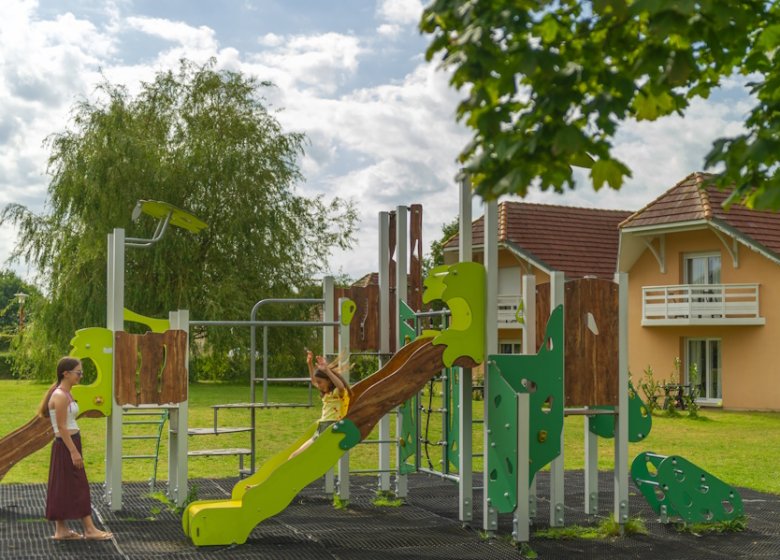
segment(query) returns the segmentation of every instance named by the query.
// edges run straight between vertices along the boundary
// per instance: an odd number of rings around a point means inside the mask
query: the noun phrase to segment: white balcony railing
[[[499,294],[497,297],[497,303],[498,307],[497,314],[497,318],[498,328],[522,328],[522,324],[518,320],[518,314],[522,318],[522,310],[520,309],[522,300],[522,296],[514,294]]]
[[[643,287],[642,312],[642,325],[648,326],[657,325],[683,325],[694,324],[717,325],[764,325],[766,320],[759,315],[759,284],[687,284],[685,285],[655,286]]]

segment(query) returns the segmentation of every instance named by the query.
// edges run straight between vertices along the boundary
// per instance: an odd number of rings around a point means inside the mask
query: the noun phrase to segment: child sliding
[[[318,436],[328,427],[345,416],[348,408],[351,391],[348,384],[341,374],[338,359],[328,364],[322,356],[316,356],[316,363],[312,352],[307,349],[307,364],[312,384],[319,390],[322,401],[322,410],[316,434],[290,455],[291,459],[309,447]]]

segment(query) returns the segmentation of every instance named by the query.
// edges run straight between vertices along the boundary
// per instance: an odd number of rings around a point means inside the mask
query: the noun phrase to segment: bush
[[[14,366],[14,360],[13,353],[9,352],[2,352],[0,355],[0,379],[10,379],[14,378],[13,368]]]

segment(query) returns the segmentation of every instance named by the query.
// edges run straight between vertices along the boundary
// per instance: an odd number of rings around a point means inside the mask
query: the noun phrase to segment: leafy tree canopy
[[[338,199],[306,198],[296,194],[295,185],[302,180],[296,161],[303,151],[303,135],[285,132],[265,106],[261,91],[270,85],[238,73],[214,70],[214,61],[200,67],[183,60],[178,71],[161,72],[134,97],[123,87],[103,81],[94,100],[83,100],[74,106],[71,127],[48,138],[51,150],[48,169],[50,176],[48,212],[37,216],[21,205],[6,205],[0,219],[17,225],[20,237],[13,256],[35,264],[50,300],[38,311],[38,344],[48,343],[47,360],[63,353],[76,328],[105,325],[106,293],[106,235],[116,227],[125,228],[129,237],[151,237],[156,221],[146,216],[132,224],[130,214],[138,199],[162,200],[188,210],[207,223],[208,228],[196,235],[180,230],[169,230],[161,241],[148,249],[126,249],[125,306],[147,316],[166,317],[169,310],[187,308],[196,319],[247,319],[252,305],[261,298],[288,296],[298,286],[306,285],[314,271],[321,270],[333,247],[347,248],[352,242],[356,220],[353,203]],[[212,329],[208,341],[225,349],[240,346],[228,329]]]
[[[707,98],[723,79],[738,74],[750,77],[750,91],[757,101],[745,121],[745,133],[717,140],[705,158],[705,166],[724,169],[716,181],[723,187],[736,187],[729,201],[757,208],[780,209],[780,57],[780,5],[757,0],[594,0],[586,3],[579,0],[435,0],[425,9],[419,28],[433,36],[426,54],[429,60],[441,52],[445,65],[453,70],[451,85],[467,92],[456,113],[475,133],[459,157],[471,174],[476,193],[489,200],[507,193],[525,194],[530,186],[560,191],[573,187],[572,166],[588,167],[594,189],[607,185],[617,190],[631,174],[629,165],[612,156],[612,142],[619,123],[627,119],[652,120],[674,113],[683,115],[692,98]]]

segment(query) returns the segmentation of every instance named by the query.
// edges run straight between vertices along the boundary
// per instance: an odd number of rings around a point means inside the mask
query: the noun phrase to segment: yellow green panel
[[[147,200],[141,200],[139,203],[141,211],[150,216],[159,219],[164,219],[169,213],[171,214],[170,225],[180,227],[193,233],[197,233],[206,228],[208,225],[189,212],[166,202]]]
[[[89,359],[94,363],[97,373],[95,381],[88,385],[77,385],[73,387],[72,392],[73,397],[78,403],[81,414],[90,411],[97,411],[106,416],[111,415],[112,405],[113,338],[111,330],[100,327],[91,327],[78,330],[74,338],[70,341],[71,347],[70,355],[83,360]]]
[[[433,341],[434,345],[442,344],[447,346],[443,355],[443,361],[446,367],[451,367],[456,359],[463,356],[469,357],[477,363],[481,363],[484,359],[485,297],[485,270],[481,264],[470,262],[461,262],[454,265],[435,267],[424,281],[423,303],[428,303],[438,299],[444,301],[451,311],[450,326],[439,334]]]
[[[183,515],[183,528],[194,544],[201,546],[239,544],[244,543],[255,526],[262,521],[282,511],[304,487],[325,474],[347,450],[357,444],[360,438],[358,428],[349,420],[341,420],[322,433],[305,451],[291,459],[286,458],[316,431],[316,423],[292,445],[272,458],[253,476],[237,483],[233,490],[230,500],[216,501],[197,501],[189,505]]]
[[[340,321],[343,326],[350,325],[354,317],[356,310],[356,305],[354,301],[350,299],[346,298],[341,303]]]
[[[147,326],[153,333],[163,333],[170,329],[170,321],[167,319],[161,319],[145,316],[134,312],[124,307],[124,320],[130,322],[135,322]]]

